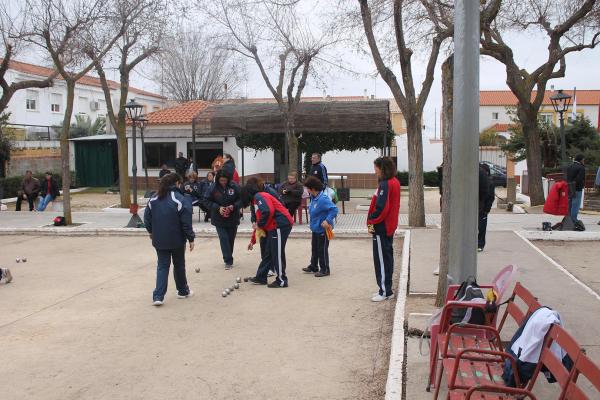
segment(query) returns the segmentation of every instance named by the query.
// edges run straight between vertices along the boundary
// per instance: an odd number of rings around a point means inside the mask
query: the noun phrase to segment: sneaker
[[[268,284],[268,287],[271,288],[284,288],[288,287],[288,286],[287,282],[283,282],[283,285],[281,285],[281,282],[275,281],[271,282],[273,283]]]
[[[478,247],[477,252],[482,252],[483,250],[483,248],[479,248]]]
[[[162,306],[164,302],[160,300],[154,300],[152,304],[154,306]]]
[[[302,268],[302,272],[303,271],[306,273],[316,273],[319,271],[315,269],[314,270],[311,266],[307,266],[309,267]]]
[[[395,296],[393,294],[389,296],[385,296],[377,294],[378,295],[373,296],[371,300],[374,302],[379,302],[384,301],[386,300],[391,299]]]
[[[225,267],[226,270],[231,270],[233,268],[233,264],[227,264],[226,262]]]
[[[272,277],[276,275],[275,274],[273,271],[269,270],[267,275],[268,277]]]
[[[251,277],[248,279],[248,283],[249,282],[256,285],[267,285],[267,283],[265,280],[264,282],[259,280],[255,277]]]
[[[191,297],[195,294],[194,293],[190,288],[188,294],[184,295],[180,295],[178,291],[177,296],[177,298],[182,299],[189,298],[187,297]]]
[[[321,277],[325,277],[330,275],[330,272],[329,271],[323,272],[319,271],[314,274],[314,276],[318,278]]]
[[[0,280],[3,276],[5,280],[5,284],[7,284],[11,282],[13,278],[11,273],[10,270],[11,269],[6,268],[4,269],[2,269],[2,274],[0,274]]]

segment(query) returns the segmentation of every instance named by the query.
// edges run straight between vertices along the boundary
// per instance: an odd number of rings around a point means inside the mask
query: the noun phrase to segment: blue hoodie
[[[312,232],[320,234],[324,233],[325,231],[320,224],[326,220],[333,228],[334,220],[338,213],[338,208],[331,200],[323,190],[315,197],[311,196],[311,200],[309,208],[310,218],[310,228]]]

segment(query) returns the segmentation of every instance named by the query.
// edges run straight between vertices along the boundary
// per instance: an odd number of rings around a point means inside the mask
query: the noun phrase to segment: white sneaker
[[[180,295],[178,292],[177,297],[177,298],[182,299],[189,298],[187,297],[192,297],[194,294],[194,292],[190,289],[188,294],[186,295]]]
[[[155,300],[152,304],[154,306],[162,306],[164,302],[159,300]]]
[[[232,264],[225,264],[225,270],[230,270],[232,269],[234,265]]]
[[[482,252],[483,250],[483,248],[479,248],[478,247],[477,252]]]
[[[374,296],[373,296],[371,300],[374,302],[379,302],[384,301],[386,300],[391,299],[395,296],[393,294],[389,296],[384,296],[377,294]]]
[[[276,276],[275,275],[275,273],[273,271],[269,270],[268,273],[268,277]]]

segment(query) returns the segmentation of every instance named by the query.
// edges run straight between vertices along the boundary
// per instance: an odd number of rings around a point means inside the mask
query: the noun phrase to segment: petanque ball
[[[235,283],[234,287],[235,289],[239,289],[240,288],[240,284],[239,283]]]
[[[241,277],[236,277],[236,283],[241,283],[242,282]]]
[[[20,260],[24,263],[27,262],[27,258],[22,258],[22,260]]]
[[[200,272],[200,268],[198,266],[196,269],[195,267],[195,272],[198,273]]]
[[[225,291],[228,295],[229,294],[231,293],[231,290],[228,288],[226,288]]]
[[[249,280],[248,276],[247,278],[246,276],[244,279],[244,282],[248,282]]]
[[[222,292],[222,297],[227,297],[228,293],[225,291]]]
[[[229,290],[230,289],[232,292],[235,288],[234,285],[230,286]]]
[[[21,262],[21,259],[20,258],[16,258],[16,262],[19,263]]]

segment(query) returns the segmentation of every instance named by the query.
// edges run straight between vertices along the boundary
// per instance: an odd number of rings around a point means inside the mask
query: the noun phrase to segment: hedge
[[[425,186],[436,187],[439,185],[438,180],[438,175],[437,171],[428,171],[423,173],[424,184]],[[402,186],[408,186],[409,182],[409,173],[406,171],[399,171],[398,176]]]
[[[23,180],[23,176],[17,176],[15,177],[0,178],[0,194],[1,198],[9,198],[16,197],[19,189],[20,191],[21,184]],[[62,188],[62,178],[60,174],[53,173],[54,178],[58,181],[59,188]],[[42,182],[45,178],[45,173],[39,173],[32,175],[36,178]]]

